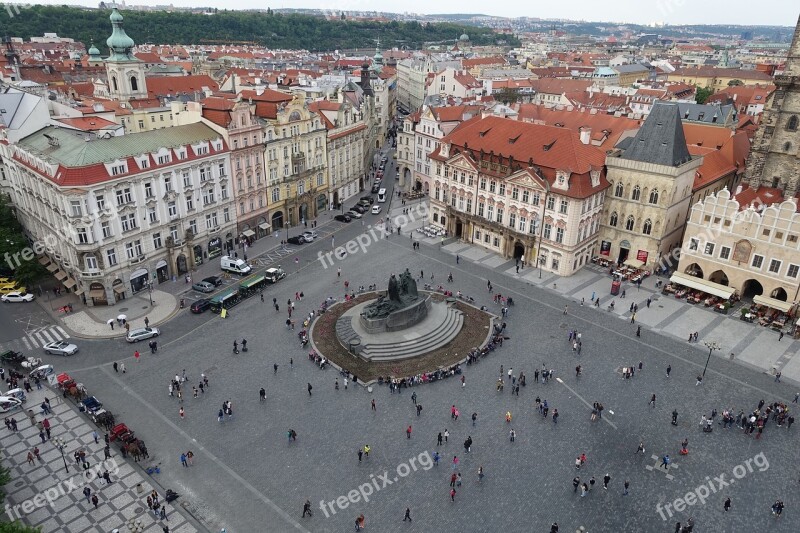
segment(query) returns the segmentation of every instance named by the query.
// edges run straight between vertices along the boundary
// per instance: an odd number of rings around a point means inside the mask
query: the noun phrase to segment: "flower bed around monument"
[[[338,304],[317,318],[312,333],[313,341],[319,353],[332,362],[358,377],[359,381],[369,382],[381,376],[406,377],[451,366],[464,358],[471,349],[483,345],[491,326],[491,315],[461,301],[455,303],[456,308],[462,312],[464,321],[461,331],[455,339],[446,346],[421,356],[401,361],[370,363],[350,353],[338,340],[335,328],[338,318],[353,306],[375,298],[375,293],[361,295],[350,301]],[[446,298],[442,294],[432,293],[434,300],[442,301]]]

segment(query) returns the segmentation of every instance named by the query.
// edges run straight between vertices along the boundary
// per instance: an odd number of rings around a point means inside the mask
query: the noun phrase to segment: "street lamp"
[[[704,378],[710,359],[711,355],[714,350],[721,350],[721,346],[717,342],[711,341],[704,341],[705,347],[709,348],[709,352],[707,360],[702,374],[702,378]]]
[[[152,296],[153,285],[152,281],[149,281],[148,284],[148,294],[150,303],[150,307],[153,307],[153,303]]]
[[[66,472],[69,473],[68,465],[65,458],[64,451],[66,444],[63,439],[59,437],[55,437],[52,441],[54,445],[58,448],[61,454],[64,464]]]
[[[286,243],[288,243],[289,233],[290,224],[288,221],[285,223],[286,231]]]

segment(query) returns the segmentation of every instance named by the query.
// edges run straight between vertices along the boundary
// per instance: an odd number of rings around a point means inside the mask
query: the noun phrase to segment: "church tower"
[[[123,28],[123,17],[115,6],[110,16],[110,20],[112,24],[112,34],[106,41],[110,51],[110,55],[105,61],[109,87],[111,97],[124,102],[134,99],[144,99],[148,97],[145,76],[145,64],[133,55],[134,41],[128,36]]]
[[[754,138],[752,149],[747,163],[746,180],[751,188],[757,189],[761,186],[783,189],[785,198],[794,197],[800,190],[800,18],[799,16],[783,74],[774,76],[776,90],[765,108],[760,126]]]

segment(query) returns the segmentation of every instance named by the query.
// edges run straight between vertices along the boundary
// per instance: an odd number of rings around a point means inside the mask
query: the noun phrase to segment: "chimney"
[[[590,144],[591,140],[591,128],[587,126],[584,126],[579,129],[580,133],[580,142],[585,145]]]

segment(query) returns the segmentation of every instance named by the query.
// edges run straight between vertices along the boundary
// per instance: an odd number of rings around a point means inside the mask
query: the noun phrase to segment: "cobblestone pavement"
[[[19,431],[13,432],[3,429],[0,434],[4,466],[9,469],[12,480],[5,488],[6,515],[10,519],[20,519],[47,532],[109,532],[118,527],[120,531],[161,532],[164,524],[173,532],[194,533],[199,529],[171,504],[167,504],[167,520],[159,520],[147,511],[146,498],[154,488],[158,491],[163,502],[164,490],[146,478],[141,469],[121,457],[118,447],[112,443],[111,458],[105,459],[103,432],[77,411],[73,406],[45,387],[29,394],[25,409],[32,409],[38,422],[48,418],[51,425],[51,439],[41,440],[38,428],[30,423],[24,411],[6,413],[5,417],[17,419]],[[86,451],[88,470],[84,468],[73,459],[73,453],[79,450]],[[46,396],[51,399],[52,414],[42,415],[39,406]],[[83,494],[86,487],[99,499],[97,507]],[[29,463],[26,455],[38,447],[40,459]],[[105,471],[109,471],[111,484],[106,483],[101,476]],[[63,457],[56,443],[61,440],[64,444]],[[96,429],[99,435],[99,443],[94,442],[93,433]],[[148,463],[157,464],[159,458],[152,456]]]
[[[792,402],[797,385],[777,382],[757,367],[713,356],[702,386],[694,385],[709,353],[677,336],[682,327],[705,332],[715,317],[705,325],[690,312],[651,307],[652,316],[640,306],[642,338],[622,315],[579,305],[580,296],[589,299],[592,284],[605,285],[601,272],[555,282],[528,269],[522,276],[506,275],[513,263],[493,261],[468,250],[453,252],[454,243],[427,243],[412,253],[408,234],[375,240],[325,269],[316,254],[330,249],[325,241],[296,250],[287,278],[265,292],[265,303],[254,297],[233,308],[228,318],[182,313],[164,326],[158,353],[132,362],[133,347],[115,339],[84,343],[80,356],[58,360],[147,441],[152,453],[163,459],[161,484],[175,489],[210,530],[226,528],[228,532],[343,531],[363,512],[369,531],[494,530],[547,531],[554,520],[566,531],[673,531],[675,522],[694,517],[697,531],[795,531],[797,522],[792,517],[798,507],[796,428],[769,426],[760,441],[717,425],[711,434],[699,431],[701,415],[726,408],[752,410],[760,400]],[[465,387],[456,378],[414,388],[423,410],[418,417],[409,390],[391,396],[386,387],[347,387],[337,372],[315,368],[285,325],[287,300],[302,290],[306,298],[294,302],[297,321],[329,295],[341,297],[345,280],[352,286],[386,283],[389,274],[407,268],[437,285],[453,272],[453,289],[475,297],[477,305],[494,306],[486,286],[489,278],[496,292],[515,297],[507,319],[510,341],[476,365],[464,368]],[[184,419],[179,416],[180,401],[168,394],[168,380],[185,369],[191,385],[206,373],[211,387],[194,399],[189,386],[183,397]],[[529,376],[518,396],[494,390],[501,366]],[[720,343],[743,343],[754,330],[731,327],[746,325],[726,318],[729,330]],[[451,503],[449,482],[453,455],[459,456],[463,482]],[[533,405],[537,395],[561,414],[557,424],[541,418]],[[584,482],[594,475],[598,484],[585,498],[573,492],[572,479],[578,474]],[[364,226],[352,224],[335,234],[338,245],[368,229],[372,219]],[[560,380],[534,384],[533,372],[545,363]],[[575,356],[566,339],[571,328],[582,332],[582,353]],[[232,400],[235,417],[219,422],[216,415],[224,400]],[[597,400],[606,407],[603,422],[590,422],[590,405]],[[195,452],[195,467],[182,469],[177,456],[187,448]],[[231,354],[233,339],[248,338],[249,353]],[[677,313],[674,335],[655,313]],[[769,507],[779,497],[786,505],[783,518],[775,520]],[[644,365],[631,380],[622,379],[621,367]],[[667,453],[674,459],[669,473],[656,460]],[[300,518],[305,499],[312,501],[313,517]],[[438,448],[435,436],[448,428],[450,441]],[[427,458],[438,449],[442,464],[428,468]],[[584,452],[589,460],[579,471],[574,468],[575,457]],[[125,360],[128,373],[115,373],[110,363]],[[371,454],[359,463],[357,449],[369,443]],[[689,438],[689,455],[678,455],[682,439]],[[406,506],[410,508],[414,523],[401,523]],[[612,476],[608,491],[599,487],[606,472]],[[730,495],[734,506],[725,514],[721,504]],[[469,454],[461,445],[468,435],[474,440]],[[454,403],[462,413],[457,422],[449,414]],[[669,423],[673,409],[679,412],[678,426]],[[289,428],[298,432],[296,442],[286,439]],[[266,388],[267,401],[259,402],[259,388]],[[630,495],[623,496],[624,480],[630,480]],[[477,467],[484,467],[485,479],[478,483]],[[647,405],[653,393],[658,397],[655,408]],[[270,304],[273,296],[281,306],[277,313]],[[573,368],[583,366],[583,376],[576,378]],[[647,453],[634,454],[641,440]]]

